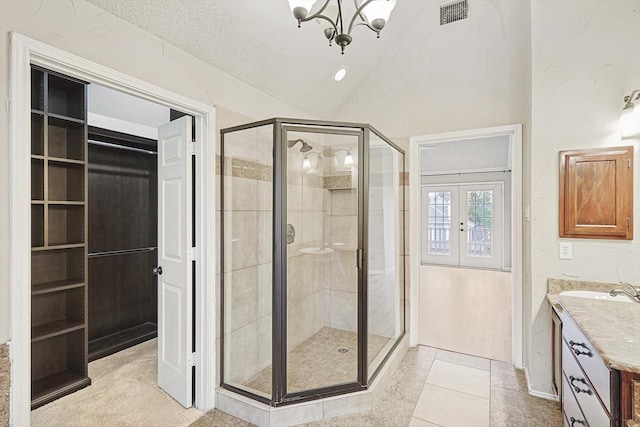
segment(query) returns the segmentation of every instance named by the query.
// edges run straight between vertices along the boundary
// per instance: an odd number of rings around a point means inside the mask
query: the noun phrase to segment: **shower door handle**
[[[362,269],[362,250],[360,249],[356,249],[356,259],[357,269]]]

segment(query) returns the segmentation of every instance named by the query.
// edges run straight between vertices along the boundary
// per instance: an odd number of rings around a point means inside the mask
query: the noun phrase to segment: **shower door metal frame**
[[[372,375],[368,376],[368,248],[369,156],[369,145],[371,132],[402,154],[402,168],[404,173],[405,152],[369,124],[280,118],[274,118],[221,129],[220,180],[221,213],[220,217],[221,231],[220,318],[221,339],[220,344],[220,386],[226,389],[274,407],[366,390],[384,366],[406,333],[406,311],[403,305],[403,330]],[[287,202],[287,145],[284,136],[289,131],[358,136],[358,234],[356,256],[358,267],[358,329],[357,333],[358,351],[357,360],[358,370],[357,381],[291,393],[286,392],[287,376],[287,263],[286,224]],[[224,220],[225,134],[268,125],[273,126],[273,207],[272,230],[273,234],[272,291],[272,394],[270,399],[225,382],[224,295]],[[403,189],[402,249],[404,255],[404,193]],[[407,276],[403,266],[403,286]]]
[[[319,395],[326,397],[351,392],[366,390],[366,350],[366,329],[362,329],[363,316],[366,316],[366,282],[365,267],[362,262],[365,258],[363,253],[366,240],[366,230],[364,222],[364,177],[362,165],[366,163],[360,160],[358,170],[358,215],[357,219],[358,229],[356,260],[358,269],[357,282],[358,293],[357,338],[358,347],[357,364],[357,381],[291,393],[287,393],[287,339],[288,335],[287,300],[288,261],[286,240],[287,200],[288,151],[286,133],[293,132],[353,136],[358,138],[358,154],[360,159],[365,157],[364,128],[358,125],[343,123],[326,125],[319,122],[301,121],[297,124],[287,120],[274,128],[280,130],[279,139],[276,140],[276,153],[274,165],[274,227],[278,237],[274,239],[275,250],[273,268],[274,280],[273,287],[273,348],[272,352],[273,362],[273,406],[302,402],[317,399]],[[275,185],[276,178],[279,177],[279,186]],[[276,280],[276,273],[279,269],[279,280]]]

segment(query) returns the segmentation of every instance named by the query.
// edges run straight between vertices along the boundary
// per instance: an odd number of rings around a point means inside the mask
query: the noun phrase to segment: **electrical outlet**
[[[572,259],[572,244],[567,242],[560,242],[559,245],[559,258],[562,259]]]

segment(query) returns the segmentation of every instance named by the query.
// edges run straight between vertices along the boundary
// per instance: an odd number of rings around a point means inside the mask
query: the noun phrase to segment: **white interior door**
[[[192,346],[192,281],[190,251],[192,244],[192,162],[189,148],[192,140],[191,116],[185,116],[160,127],[158,133],[158,292],[158,385],[181,404],[185,407],[192,407],[192,376],[189,362]]]

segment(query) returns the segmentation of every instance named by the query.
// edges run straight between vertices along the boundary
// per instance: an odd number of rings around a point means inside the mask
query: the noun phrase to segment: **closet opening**
[[[184,418],[182,413],[195,402],[196,363],[179,363],[182,356],[193,360],[196,351],[195,302],[196,271],[195,244],[196,240],[194,118],[178,111],[104,86],[76,79],[42,68],[32,67],[31,169],[32,321],[32,421],[34,425],[77,424],[87,415],[103,417],[104,408],[124,400],[146,409],[141,412],[148,421],[155,414],[162,414],[163,419]],[[95,401],[95,406],[77,412],[78,401]],[[155,404],[148,404],[149,393],[159,394],[151,399]],[[129,389],[146,390],[132,396]],[[179,339],[188,334],[190,339],[178,344]],[[118,370],[127,371],[126,382],[122,377]],[[162,390],[175,399],[164,399]]]
[[[157,140],[89,125],[88,138],[88,311],[88,362],[92,361],[157,337],[157,277],[152,273],[157,263]]]

